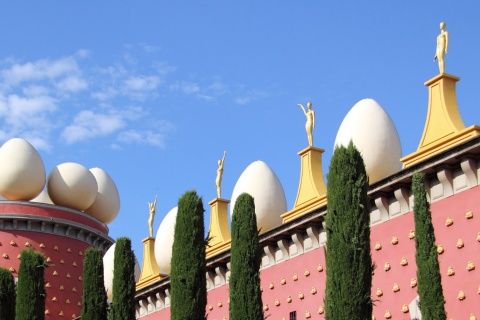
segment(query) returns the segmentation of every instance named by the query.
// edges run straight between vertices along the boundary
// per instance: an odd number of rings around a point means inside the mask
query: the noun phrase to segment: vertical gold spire
[[[417,151],[400,159],[404,163],[404,167],[407,167],[440,152],[480,134],[480,127],[474,125],[466,128],[459,113],[456,96],[456,82],[460,80],[458,77],[443,73],[425,82],[429,89],[429,96],[428,111],[424,129]]]
[[[293,209],[281,215],[284,223],[304,214],[320,207],[326,203],[326,197],[327,189],[324,180],[322,166],[322,154],[325,150],[311,146],[304,149],[298,153],[301,158],[301,165],[300,180],[296,200]]]
[[[139,281],[137,282],[136,287],[137,290],[148,285],[153,283],[161,279],[167,275],[161,274],[155,258],[154,253],[155,238],[149,237],[142,240],[144,244],[144,250],[142,268]]]
[[[206,249],[206,257],[208,258],[216,254],[229,248],[231,241],[231,236],[228,224],[228,213],[227,209],[229,200],[219,198],[218,197],[208,203],[211,207],[210,217],[209,236],[210,239],[209,244]]]

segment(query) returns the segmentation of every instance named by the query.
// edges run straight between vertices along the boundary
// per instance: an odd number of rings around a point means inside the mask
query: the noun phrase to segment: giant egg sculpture
[[[42,190],[40,194],[36,197],[33,199],[29,201],[31,202],[41,203],[50,204],[54,204],[48,195],[47,191],[45,189],[43,190]]]
[[[347,147],[351,140],[361,153],[365,164],[370,183],[375,182],[396,172],[401,169],[400,159],[402,155],[400,140],[397,131],[393,122],[384,109],[374,99],[363,99],[354,105],[345,117],[338,131],[335,141],[335,146],[342,145]]]
[[[239,178],[235,186],[231,197],[230,212],[230,216],[232,216],[236,200],[239,195],[245,192],[249,194],[254,198],[255,208],[257,219],[257,226],[263,233],[282,224],[282,218],[279,216],[287,211],[287,207],[285,195],[283,188],[278,178],[271,168],[264,161],[255,161],[246,168]]]
[[[48,195],[54,204],[82,211],[87,209],[94,203],[98,189],[96,180],[93,174],[85,167],[79,164],[70,162],[61,164],[54,168],[50,173],[48,177],[47,186]]]
[[[30,200],[36,197],[43,189],[45,185],[45,170],[43,162],[40,156],[33,146],[25,140],[20,138],[14,138],[4,143],[0,150],[0,194],[9,200]]]
[[[120,199],[118,191],[115,184],[109,175],[103,170],[99,168],[92,168],[90,171],[96,179],[97,185],[97,194],[94,202],[85,212],[96,218],[106,224],[112,222],[118,214],[120,207]]]
[[[114,256],[116,244],[115,242],[107,251],[103,257],[104,271],[104,284],[107,295],[108,300],[113,301],[113,287],[114,265]],[[134,272],[135,282],[139,281],[141,270],[137,259],[135,256],[135,263]]]
[[[174,237],[174,231],[178,209],[177,206],[169,211],[161,223],[159,227],[156,235],[154,251],[156,261],[161,271],[170,274],[171,268],[172,248]]]

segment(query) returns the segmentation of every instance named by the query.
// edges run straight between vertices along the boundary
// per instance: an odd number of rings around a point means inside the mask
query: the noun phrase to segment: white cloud
[[[200,91],[200,87],[197,83],[193,82],[181,81],[183,82],[178,82],[171,85],[170,88],[173,91],[181,91],[186,94],[192,94],[197,93]]]
[[[9,68],[2,72],[2,76],[7,84],[11,85],[15,85],[25,81],[48,79],[54,79],[68,75],[80,73],[79,72],[78,66],[73,57],[69,57],[56,60],[40,60],[33,62],[29,62],[22,64],[15,63]]]
[[[90,51],[86,49],[82,49],[78,50],[75,54],[76,57],[81,58],[85,58],[89,56],[90,55]]]
[[[39,85],[30,85],[32,86],[27,86],[22,88],[22,93],[27,96],[31,97],[44,95],[48,95],[49,93],[49,88],[45,86]]]
[[[82,90],[87,89],[88,86],[86,81],[83,79],[77,76],[69,76],[65,78],[56,83],[56,87],[61,90],[64,91],[70,92],[74,92]]]
[[[65,128],[62,134],[62,136],[67,143],[70,144],[91,139],[100,136],[104,136],[112,133],[120,129],[126,125],[125,120],[118,114],[101,114],[89,110],[85,111],[82,111],[74,117],[73,123]]]
[[[44,95],[29,97],[13,94],[6,97],[0,97],[0,117],[8,124],[14,128],[11,129],[17,129],[40,126],[41,127],[48,127],[49,122],[47,116],[50,113],[54,112],[56,109],[55,99],[51,97]]]
[[[125,90],[129,91],[133,90],[134,91],[149,91],[154,90],[160,85],[160,81],[159,77],[153,76],[131,76],[124,81],[125,89]]]
[[[115,88],[111,87],[106,87],[101,91],[97,91],[92,93],[92,97],[95,99],[102,101],[107,101],[115,97],[118,93],[118,92]]]
[[[267,97],[268,93],[264,91],[260,90],[251,90],[242,94],[234,99],[234,102],[239,105],[244,105],[256,100]]]
[[[143,131],[132,129],[127,131],[121,132],[118,136],[117,140],[124,143],[130,144],[134,143],[138,144],[142,144],[154,146],[161,148],[165,148],[165,137],[163,133],[156,132],[149,130]]]

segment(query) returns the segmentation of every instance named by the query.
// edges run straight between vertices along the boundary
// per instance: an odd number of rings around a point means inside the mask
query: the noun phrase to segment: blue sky
[[[222,187],[224,197],[229,199],[238,177],[251,162],[262,159],[275,171],[284,187],[288,208],[293,207],[299,176],[299,159],[296,153],[307,146],[303,114],[296,104],[311,101],[316,112],[315,146],[325,148],[323,173],[327,173],[335,136],[343,118],[354,104],[364,98],[374,98],[389,113],[399,132],[404,156],[415,150],[422,134],[427,108],[428,92],[422,83],[439,73],[433,60],[440,21],[445,21],[451,38],[446,59],[446,72],[462,77],[457,86],[457,99],[465,125],[480,123],[478,111],[480,31],[480,1],[330,1],[139,1],[92,1],[60,2],[17,1],[0,4],[0,143],[16,136],[26,138],[40,151],[48,173],[56,165],[70,161],[106,170],[116,183],[121,197],[121,212],[110,226],[112,238],[125,235],[131,237],[140,262],[143,250],[141,240],[148,235],[148,203],[158,196],[155,231],[166,213],[175,206],[183,192],[194,188],[203,197],[208,228],[209,201],[216,197],[215,180],[217,161],[227,151]]]

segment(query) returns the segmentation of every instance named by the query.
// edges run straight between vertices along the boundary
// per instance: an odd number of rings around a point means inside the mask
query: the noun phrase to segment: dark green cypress
[[[371,286],[373,269],[370,248],[369,203],[367,195],[368,185],[368,178],[363,160],[360,153],[351,142],[347,148],[340,146],[335,149],[331,162],[328,175],[328,184],[326,226],[327,230],[326,257],[326,294],[325,303],[326,319],[332,320],[336,319],[341,320],[349,319],[370,320],[372,316]]]
[[[174,240],[172,249],[171,272],[170,278],[171,284],[171,320],[201,320],[205,319],[206,297],[206,274],[205,251],[204,226],[204,210],[202,200],[195,191],[188,191],[178,200],[178,209],[174,233]]]
[[[21,251],[20,264],[18,275],[17,297],[16,306],[16,320],[45,320],[45,305],[46,293],[44,285],[44,272],[46,265],[45,258],[42,254],[31,249]]]
[[[131,240],[125,236],[117,239],[115,246],[114,257],[114,272],[112,293],[113,297],[113,320],[130,320],[135,319],[135,278],[134,274],[135,262],[135,257],[131,247]]]
[[[231,320],[255,319],[256,320],[263,319],[262,301],[260,287],[260,278],[259,271],[261,260],[261,253],[259,243],[256,219],[254,200],[249,194],[243,192],[236,200],[233,212],[231,226],[232,231],[231,252],[230,299],[229,311]]]
[[[446,314],[444,306],[445,302],[441,281],[437,251],[435,240],[434,228],[432,222],[430,208],[426,195],[423,173],[415,173],[412,178],[412,190],[414,197],[414,209],[416,256],[418,287],[418,292],[420,299],[420,308],[423,319],[446,319]]]
[[[81,315],[82,319],[99,320],[107,320],[107,298],[104,285],[103,254],[101,250],[96,248],[91,247],[86,250],[85,255],[83,274],[83,296],[82,311]]]
[[[16,295],[14,278],[10,271],[4,268],[0,268],[0,319],[15,319],[15,297]]]

